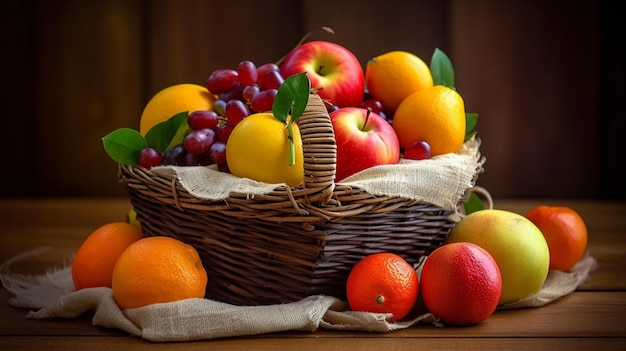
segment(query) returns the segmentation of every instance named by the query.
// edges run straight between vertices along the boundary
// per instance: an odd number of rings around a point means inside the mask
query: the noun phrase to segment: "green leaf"
[[[132,166],[138,164],[140,151],[147,147],[147,143],[143,136],[138,131],[128,128],[120,128],[110,133],[102,138],[104,148],[108,155],[115,161],[121,164]]]
[[[182,112],[173,116],[166,120],[155,125],[147,132],[145,137],[148,146],[162,153],[171,147],[182,143],[183,140],[189,129],[187,121],[188,116],[188,112]]]
[[[467,113],[466,111],[466,134],[464,142],[472,138],[476,133],[476,132],[472,130],[474,129],[477,123],[478,117],[478,113]]]
[[[474,193],[471,193],[468,199],[463,203],[466,216],[473,212],[479,211],[484,209],[484,207],[483,203],[479,197],[479,196]]]
[[[282,83],[274,100],[272,110],[274,117],[284,123],[288,123],[287,118],[291,114],[291,121],[297,120],[303,113],[307,105],[310,92],[310,82],[305,72],[289,76],[283,83]]]
[[[456,90],[455,87],[455,74],[453,66],[450,59],[448,57],[443,51],[438,48],[436,48],[431,58],[430,67],[434,85],[442,85]]]

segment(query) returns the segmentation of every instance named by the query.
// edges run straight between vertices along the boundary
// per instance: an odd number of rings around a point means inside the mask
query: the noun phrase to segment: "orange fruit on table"
[[[407,149],[414,141],[425,140],[431,147],[431,155],[434,156],[449,153],[458,152],[463,144],[466,131],[466,121],[463,97],[454,90],[446,86],[438,85],[428,88],[422,89],[412,94],[403,101],[394,113],[392,125],[397,134],[400,145],[403,149]]]
[[[195,111],[204,110],[211,110],[216,97],[212,94],[203,86],[195,84],[184,83],[170,86],[163,89],[155,94],[144,107],[140,120],[140,134],[145,135],[151,127],[170,118],[179,113],[186,112],[190,113]]]
[[[373,58],[367,63],[365,75],[366,86],[371,96],[381,102],[386,110],[393,112],[406,97],[419,90],[433,86],[433,78],[429,67],[421,58],[409,52],[403,51],[391,51]]]
[[[498,304],[502,290],[502,279],[497,263],[487,251],[474,244],[466,242],[458,242],[444,245],[434,250],[427,258],[423,265],[420,280],[421,296],[426,308],[443,322],[455,325],[474,325],[483,321],[493,314]]]
[[[208,279],[197,250],[192,246],[171,237],[157,236],[142,239],[130,245],[118,259],[113,272],[112,289],[113,297],[121,309],[142,307],[150,304],[176,301],[191,298],[204,298]]]
[[[570,271],[573,266],[582,258],[587,248],[588,234],[586,225],[582,217],[572,208],[561,206],[549,206],[544,205],[533,208],[524,215],[533,222],[541,231],[545,238],[549,248],[550,254],[550,269],[565,271]]]
[[[346,293],[349,306],[354,311],[381,313],[391,313],[393,317],[387,318],[389,322],[400,320],[409,314],[416,302],[418,294],[418,280],[416,272],[410,264],[402,257],[392,253],[384,252],[366,256],[355,264],[349,274],[346,285]]]
[[[293,123],[293,141],[295,149],[295,164],[290,166],[289,155],[288,133],[285,124],[276,119],[272,113],[257,113],[246,117],[235,126],[228,140],[226,151],[227,164],[231,173],[239,177],[251,179],[272,184],[285,183],[293,188],[298,185],[304,180],[304,159],[301,136],[297,125]]]
[[[118,258],[127,247],[143,237],[141,229],[134,225],[124,222],[111,222],[103,225],[92,232],[81,245],[77,251],[72,261],[72,277],[75,289],[77,290],[94,287],[111,287],[113,270],[116,262]]]

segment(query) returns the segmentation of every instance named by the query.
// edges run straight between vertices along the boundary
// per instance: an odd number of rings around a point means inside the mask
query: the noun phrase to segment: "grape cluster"
[[[251,61],[246,60],[239,63],[236,69],[217,69],[210,74],[205,83],[207,89],[218,97],[213,106],[214,111],[225,118],[232,127],[252,113],[267,112],[272,110],[273,102],[279,87],[284,81],[278,65],[274,63],[264,64],[258,67]]]
[[[160,165],[206,166],[214,164],[218,164],[218,169],[228,172],[228,168],[226,162],[226,144],[232,128],[226,124],[221,123],[219,115],[213,111],[194,111],[188,115],[188,124],[190,128],[190,132],[186,135],[182,143],[167,150],[162,154],[152,148],[147,148],[141,151],[139,157],[139,164],[144,167],[148,168]]]

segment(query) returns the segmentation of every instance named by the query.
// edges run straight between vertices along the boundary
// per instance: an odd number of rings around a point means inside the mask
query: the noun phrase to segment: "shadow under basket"
[[[332,125],[324,104],[317,95],[312,94],[304,114],[298,121],[303,143],[305,178],[299,187],[279,186],[269,193],[260,195],[233,193],[226,199],[217,201],[198,198],[187,191],[176,176],[165,175],[137,166],[120,165],[119,177],[126,185],[133,206],[146,236],[170,236],[192,245],[198,250],[208,274],[207,298],[238,305],[262,305],[297,301],[308,296],[320,294],[345,299],[345,286],[348,275],[354,264],[366,255],[381,252],[392,252],[401,256],[413,265],[442,244],[455,223],[449,216],[454,212],[431,204],[400,197],[376,196],[359,189],[335,183],[336,147]],[[482,173],[482,162],[475,175]]]

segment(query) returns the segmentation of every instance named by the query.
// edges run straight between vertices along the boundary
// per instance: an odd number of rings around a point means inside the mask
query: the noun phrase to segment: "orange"
[[[474,244],[466,242],[458,242],[444,245],[434,250],[427,258],[423,265],[420,278],[421,297],[426,308],[443,322],[455,325],[474,325],[483,321],[493,314],[498,304],[502,289],[502,278],[497,264],[493,257],[485,250]]]
[[[393,112],[406,97],[419,90],[433,86],[433,78],[429,67],[421,58],[409,52],[401,51],[391,51],[373,58],[366,65],[365,79],[367,88],[371,96],[381,102],[386,110]]]
[[[545,238],[549,248],[550,254],[550,269],[565,271],[570,271],[573,266],[582,258],[586,250],[588,238],[588,234],[586,224],[580,215],[572,208],[561,206],[544,206],[536,206],[524,215],[533,222],[541,231]]]
[[[142,307],[150,304],[176,301],[191,298],[203,298],[208,281],[207,274],[203,266],[197,250],[192,246],[170,237],[157,236],[144,238],[130,245],[120,256],[113,270],[112,289],[113,297],[121,309]]]
[[[145,135],[151,127],[170,118],[172,116],[182,112],[192,112],[200,110],[211,110],[216,97],[212,94],[203,86],[195,84],[177,84],[165,88],[155,94],[147,103],[142,113],[140,121],[140,134]]]
[[[94,287],[111,287],[112,283],[112,275],[115,264],[118,258],[129,245],[143,237],[141,229],[134,225],[123,222],[111,222],[103,225],[92,232],[81,245],[74,256],[72,263],[72,277],[75,289],[77,290]]]
[[[411,311],[416,302],[418,294],[418,280],[416,272],[413,268],[404,258],[392,253],[384,252],[366,256],[355,264],[349,274],[346,285],[346,293],[349,306],[354,311],[381,313],[391,313],[392,317],[386,319],[390,322],[401,320]]]
[[[301,138],[298,126],[293,123],[293,140],[295,148],[295,165],[290,165],[289,157],[290,153],[286,125],[275,118],[272,113],[258,113],[246,117],[235,126],[228,140],[226,151],[227,163],[232,174],[240,177],[273,184],[284,183],[290,186],[295,187],[303,181],[304,175],[304,163]]]
[[[466,129],[466,123],[464,102],[461,96],[454,90],[446,86],[439,85],[420,90],[412,94],[403,101],[397,109],[393,117],[393,127],[398,137],[401,146],[404,150],[417,140],[425,140],[431,147],[432,156],[449,153],[458,152],[464,142]]]

